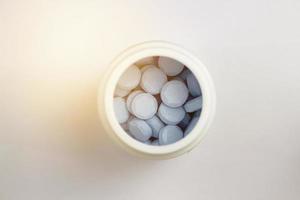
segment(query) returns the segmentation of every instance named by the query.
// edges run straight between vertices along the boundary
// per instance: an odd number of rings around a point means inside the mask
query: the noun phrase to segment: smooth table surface
[[[300,12],[300,2],[296,0],[278,1],[255,0],[251,1],[192,0],[178,1],[129,0],[125,1],[110,0],[74,1],[0,0],[0,200],[75,200],[118,199],[127,200],[152,199],[259,200],[298,200],[300,196],[300,56],[300,30],[299,26]],[[98,84],[105,69],[114,57],[127,47],[146,40],[167,40],[181,45],[199,57],[208,68],[215,83],[218,103],[216,117],[207,136],[199,146],[187,155],[167,161],[151,161],[130,156],[114,145],[103,131],[98,121],[96,101]]]

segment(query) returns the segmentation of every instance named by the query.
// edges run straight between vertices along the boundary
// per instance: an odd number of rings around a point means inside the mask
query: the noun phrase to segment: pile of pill
[[[115,89],[113,102],[115,115],[122,128],[131,136],[137,140],[146,144],[155,145],[165,145],[173,143],[183,138],[191,132],[200,117],[202,106],[202,96],[200,86],[194,74],[186,67],[181,63],[168,57],[155,56],[144,58],[127,68],[120,78]]]

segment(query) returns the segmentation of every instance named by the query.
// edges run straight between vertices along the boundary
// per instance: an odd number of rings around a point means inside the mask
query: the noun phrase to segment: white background
[[[249,1],[233,0],[229,1],[215,0],[156,1],[152,0],[80,0],[59,1],[55,0],[0,0],[0,200],[82,200],[111,199],[134,200],[144,199],[233,200],[296,200],[300,199],[300,30],[300,0],[255,0]],[[177,43],[195,54],[208,68],[216,85],[218,102],[216,117],[207,136],[199,146],[188,154],[172,160],[160,161],[145,160],[131,156],[114,145],[104,133],[98,120],[96,106],[97,87],[105,68],[116,55],[131,45],[148,40],[160,39]]]

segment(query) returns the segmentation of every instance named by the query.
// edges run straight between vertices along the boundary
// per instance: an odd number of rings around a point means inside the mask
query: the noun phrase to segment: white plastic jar
[[[211,78],[206,68],[199,59],[183,48],[171,43],[159,41],[149,41],[133,46],[129,48],[116,57],[107,69],[107,71],[102,78],[98,95],[98,110],[101,122],[105,130],[111,137],[118,144],[126,150],[133,154],[148,158],[165,159],[176,157],[190,151],[201,141],[212,121],[214,116],[216,105],[216,98],[214,86]],[[147,145],[136,140],[126,133],[119,124],[115,116],[113,104],[114,91],[118,81],[122,74],[130,65],[143,58],[149,57],[152,56],[163,56],[172,58],[182,63],[190,69],[199,82],[201,88],[203,100],[203,105],[201,115],[199,120],[194,128],[188,136],[170,145],[159,146]]]

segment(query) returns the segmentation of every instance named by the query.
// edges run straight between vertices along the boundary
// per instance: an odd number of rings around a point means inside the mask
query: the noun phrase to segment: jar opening
[[[194,128],[201,118],[202,104],[202,90],[198,80],[194,74],[187,65],[173,58],[165,56],[156,55],[141,58],[129,64],[119,78],[117,83],[114,88],[113,99],[114,110],[115,116],[121,127],[128,135],[138,141],[148,145],[160,146],[167,145],[183,140]]]

